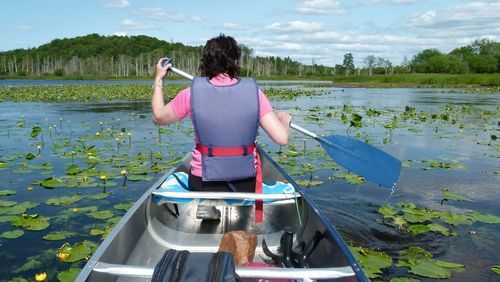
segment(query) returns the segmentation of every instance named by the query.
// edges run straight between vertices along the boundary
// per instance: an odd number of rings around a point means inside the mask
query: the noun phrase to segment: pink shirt
[[[192,120],[191,113],[190,102],[191,92],[191,88],[189,87],[178,93],[174,99],[170,103],[174,113],[179,120],[184,119],[187,115]],[[191,165],[191,173],[196,176],[200,177],[202,176],[201,153],[193,147]],[[273,109],[269,101],[263,92],[259,88],[259,106],[260,118],[273,111]],[[233,85],[239,81],[236,79],[232,79],[229,77],[220,75],[209,80],[210,83],[216,86],[224,86]],[[195,136],[195,142],[197,142],[197,136]]]

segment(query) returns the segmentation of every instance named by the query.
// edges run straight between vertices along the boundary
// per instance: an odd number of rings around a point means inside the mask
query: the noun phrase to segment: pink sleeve
[[[259,119],[263,117],[270,112],[274,111],[268,99],[263,92],[259,89],[259,109],[260,115]]]
[[[184,119],[186,116],[190,114],[190,101],[191,91],[189,87],[179,92],[174,99],[170,102],[172,107],[172,109],[177,118],[180,120]]]

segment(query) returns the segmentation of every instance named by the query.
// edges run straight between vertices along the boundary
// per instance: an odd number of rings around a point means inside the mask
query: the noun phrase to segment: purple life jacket
[[[254,146],[259,124],[259,100],[258,87],[255,80],[242,78],[236,84],[227,86],[217,86],[210,84],[207,77],[197,77],[192,80],[191,93],[191,111],[194,128],[199,142],[197,148],[204,148],[206,152],[201,151],[202,155],[202,181],[229,181],[253,177],[256,175],[253,150],[248,149]],[[223,154],[213,153],[222,152]]]

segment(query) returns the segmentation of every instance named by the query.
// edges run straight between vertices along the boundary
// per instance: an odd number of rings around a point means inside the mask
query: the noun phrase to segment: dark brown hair
[[[240,70],[238,64],[241,54],[241,50],[234,38],[230,36],[226,36],[223,34],[218,35],[220,36],[208,40],[203,50],[200,67],[201,75],[210,78],[214,77],[221,73],[225,73],[232,78],[236,78],[239,74]]]

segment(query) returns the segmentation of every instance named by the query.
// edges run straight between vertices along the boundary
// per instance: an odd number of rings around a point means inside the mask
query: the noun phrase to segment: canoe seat
[[[184,172],[176,172],[168,177],[153,193],[153,201],[160,206],[164,203],[169,203],[186,204],[195,201],[202,205],[204,201],[209,200],[213,203],[213,200],[222,200],[224,205],[245,206],[250,206],[254,205],[256,199],[262,199],[265,204],[267,204],[279,201],[290,200],[301,196],[295,190],[292,184],[279,181],[272,183],[263,183],[263,193],[251,193],[229,192],[198,192],[188,190],[188,175]]]
[[[316,268],[265,268],[243,267],[236,267],[236,273],[241,278],[256,278],[279,279],[337,279],[347,277],[354,277],[355,273],[351,267],[352,266],[344,266],[342,267]],[[154,266],[149,267],[129,265],[112,264],[101,262],[97,262],[93,269],[94,272],[103,273],[125,277],[130,277],[151,279],[154,271]]]

